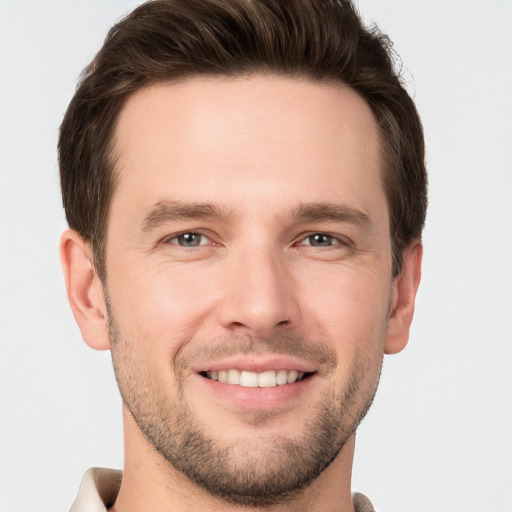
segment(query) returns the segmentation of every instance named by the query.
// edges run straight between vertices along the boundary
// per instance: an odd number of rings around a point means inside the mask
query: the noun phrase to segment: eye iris
[[[178,236],[178,242],[180,246],[187,247],[192,247],[199,246],[201,241],[201,237],[202,235],[195,233],[185,233]]]
[[[324,234],[316,234],[310,236],[310,244],[313,246],[328,246],[332,245],[332,240],[333,240],[332,236],[331,236]]]

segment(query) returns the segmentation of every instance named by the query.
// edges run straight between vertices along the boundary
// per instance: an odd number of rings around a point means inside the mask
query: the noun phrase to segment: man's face
[[[256,76],[236,79],[192,79],[182,83],[152,86],[133,95],[121,113],[115,139],[118,178],[110,209],[106,258],[108,302],[113,361],[123,399],[146,438],[172,465],[214,494],[238,503],[259,504],[277,502],[312,481],[332,462],[361,419],[374,396],[381,367],[393,286],[388,211],[383,185],[377,126],[369,108],[354,91],[294,79]]]

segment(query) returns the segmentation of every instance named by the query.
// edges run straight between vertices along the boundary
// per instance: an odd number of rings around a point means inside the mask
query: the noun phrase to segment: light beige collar
[[[71,507],[70,512],[106,512],[108,508],[114,503],[120,487],[122,476],[122,471],[104,468],[90,468],[84,475],[82,479],[77,497]]]
[[[110,506],[114,503],[120,488],[122,476],[122,471],[104,468],[90,468],[84,475],[82,479],[77,497],[72,506],[69,512],[106,512]],[[353,501],[356,512],[375,512],[371,502],[363,494],[357,493],[353,493]]]

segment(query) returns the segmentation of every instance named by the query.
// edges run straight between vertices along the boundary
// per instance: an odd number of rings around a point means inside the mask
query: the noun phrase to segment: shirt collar
[[[106,512],[110,506],[114,503],[120,487],[122,476],[122,471],[104,468],[90,468],[84,475],[81,482],[78,494],[69,512]]]
[[[114,503],[120,488],[123,471],[104,468],[90,468],[84,475],[81,482],[78,494],[69,512],[106,512]],[[376,512],[368,498],[360,493],[353,493],[353,501],[356,512]]]

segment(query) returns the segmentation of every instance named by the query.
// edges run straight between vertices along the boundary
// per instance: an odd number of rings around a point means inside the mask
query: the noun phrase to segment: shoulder
[[[355,512],[376,512],[372,504],[368,498],[364,495],[357,492],[352,495]]]

